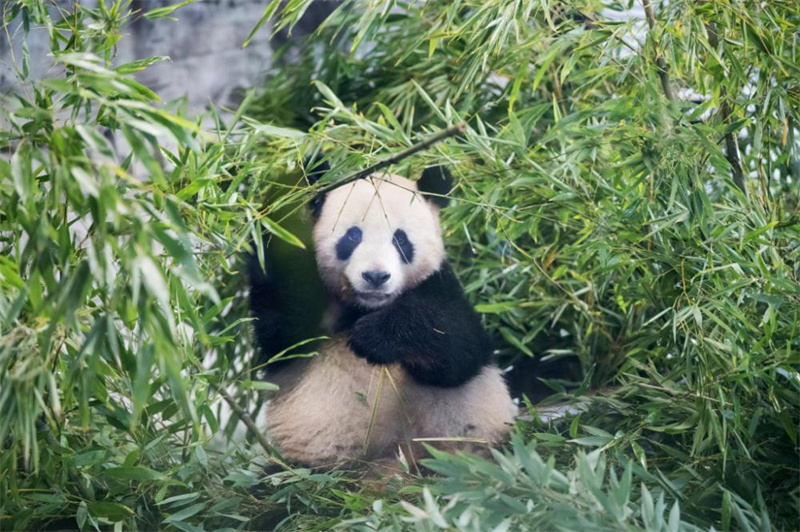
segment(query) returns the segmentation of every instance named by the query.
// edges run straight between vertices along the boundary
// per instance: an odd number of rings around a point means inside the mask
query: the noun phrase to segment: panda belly
[[[399,365],[374,366],[359,358],[347,347],[347,336],[337,336],[323,345],[318,356],[295,368],[286,368],[291,372],[276,380],[281,389],[267,407],[263,420],[267,435],[285,459],[311,466],[324,466],[343,461],[360,459],[373,460],[396,456],[399,447],[417,457],[422,451],[421,445],[413,440],[450,438],[454,440],[435,443],[438,448],[474,451],[503,440],[510,431],[516,410],[498,368],[487,366],[474,378],[458,388],[441,388],[417,384]],[[373,414],[372,429],[367,440]]]

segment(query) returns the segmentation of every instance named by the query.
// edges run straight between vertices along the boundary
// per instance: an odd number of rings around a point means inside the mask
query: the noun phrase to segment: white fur
[[[314,231],[314,240],[319,273],[329,289],[344,299],[353,300],[367,307],[376,307],[386,305],[402,292],[414,287],[438,269],[445,255],[437,209],[432,203],[423,199],[417,190],[416,183],[398,175],[380,174],[340,187],[328,193]],[[362,229],[362,241],[347,261],[340,261],[336,255],[336,244],[353,225]],[[404,264],[393,244],[393,235],[398,228],[405,231],[414,248],[414,260],[409,264]],[[371,288],[362,277],[362,272],[375,270],[386,272],[391,275],[387,283],[378,289]],[[367,299],[360,294],[384,295],[383,299]]]
[[[503,441],[512,427],[516,410],[499,370],[491,365],[486,367],[474,378],[457,388],[442,388],[417,384],[398,364],[382,367],[373,366],[355,356],[347,346],[347,336],[338,336],[324,345],[318,356],[277,375],[277,382],[282,388],[259,421],[266,428],[269,438],[285,458],[311,466],[327,466],[346,460],[391,458],[400,448],[418,459],[423,453],[421,438],[436,447],[451,450],[479,451]],[[368,443],[366,439],[374,407],[377,412]],[[378,391],[382,371],[388,371],[392,378],[384,377],[380,397]]]

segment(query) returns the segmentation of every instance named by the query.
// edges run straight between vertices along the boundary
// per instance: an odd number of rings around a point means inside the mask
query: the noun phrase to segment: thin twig
[[[414,455],[412,440],[409,435],[412,422],[406,402],[400,390],[389,369],[385,367],[386,371],[386,376],[397,398],[400,410],[403,415],[400,420],[401,427],[403,431],[403,436],[406,441],[407,449],[411,463],[418,474],[422,474]],[[399,450],[402,454],[402,445]]]
[[[725,135],[726,153],[726,158],[731,166],[733,181],[746,197],[747,195],[737,136],[732,131],[728,131]],[[720,113],[723,123],[730,124],[731,122],[732,111],[727,96],[727,90],[724,83],[720,85]],[[709,43],[713,48],[717,49],[719,45],[719,40],[715,22],[712,21],[706,24],[706,30],[708,34]]]
[[[423,438],[412,438],[412,441],[417,442],[461,442],[476,443],[485,445],[489,445],[489,440],[482,438],[456,437],[425,437]]]
[[[642,2],[647,22],[652,38],[656,64],[663,91],[668,100],[673,101],[674,97],[668,73],[668,67],[664,59],[659,50],[658,41],[655,37],[655,29],[656,21],[653,9],[650,0],[642,0]]]
[[[362,455],[366,456],[367,455],[372,434],[377,417],[377,412],[382,395],[382,393],[385,377],[389,370],[385,367],[381,367],[375,399],[372,406],[370,419],[363,447]]]
[[[263,449],[271,456],[282,465],[288,466],[284,462],[277,451],[268,441],[264,435],[257,427],[249,413],[240,406],[238,404],[222,386],[215,386],[216,390],[220,395],[228,404],[249,430],[256,438]]]
[[[450,127],[435,134],[417,144],[413,145],[407,149],[378,162],[368,167],[347,176],[339,181],[322,186],[314,191],[318,194],[324,194],[336,188],[366,177],[382,169],[392,165],[441,141],[454,136],[465,131],[467,126],[464,122]]]

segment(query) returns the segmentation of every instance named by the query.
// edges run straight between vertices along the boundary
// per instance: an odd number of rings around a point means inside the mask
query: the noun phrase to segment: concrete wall
[[[187,94],[191,107],[204,106],[210,100],[221,105],[235,104],[237,89],[257,85],[271,65],[272,49],[269,42],[269,28],[262,28],[247,48],[243,49],[241,45],[263,12],[266,2],[262,0],[206,0],[187,5],[174,12],[175,21],[164,19],[153,21],[141,18],[132,24],[121,44],[131,59],[157,55],[168,55],[172,60],[152,66],[139,75],[140,82],[156,91],[165,101]],[[170,5],[177,0],[134,0],[133,6],[144,11],[155,8],[153,4]]]
[[[140,81],[155,91],[166,101],[187,95],[191,111],[200,111],[210,100],[219,105],[236,107],[240,99],[241,89],[257,85],[272,65],[273,45],[287,41],[288,35],[278,35],[272,44],[269,40],[271,29],[264,26],[245,50],[242,43],[261,16],[269,0],[198,0],[175,11],[170,19],[148,20],[140,14],[155,8],[176,4],[181,0],[133,0],[129,9],[135,12],[121,31],[124,35],[119,44],[114,63],[119,64],[156,55],[167,55],[172,60],[152,66],[137,75]],[[12,42],[0,35],[0,92],[8,92],[19,88],[14,65],[21,68],[21,31],[18,25],[10,28]],[[49,56],[48,37],[42,28],[33,28],[28,39],[31,61],[31,79],[58,75]],[[299,40],[316,26],[339,2],[318,0],[308,11],[307,15],[293,32],[290,40]],[[94,6],[98,0],[56,0],[61,8],[72,10],[76,1],[85,6]]]

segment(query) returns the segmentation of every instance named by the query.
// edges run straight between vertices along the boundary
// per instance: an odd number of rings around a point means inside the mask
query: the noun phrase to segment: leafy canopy
[[[307,41],[234,111],[208,110],[205,123],[136,82],[134,74],[162,57],[117,64],[113,51],[136,12],[123,0],[64,6],[41,0],[18,0],[3,5],[3,27],[23,44],[33,29],[47,33],[54,66],[46,79],[30,80],[28,46],[15,47],[19,89],[2,99],[0,188],[0,526],[6,528],[259,528],[453,528],[470,530],[521,528],[669,530],[794,528],[800,499],[797,444],[800,409],[800,267],[798,3],[790,0],[759,3],[690,0],[633,4],[611,1],[344,2]],[[514,366],[509,378],[528,397],[571,402],[571,415],[550,422],[530,402],[509,448],[494,454],[494,461],[436,453],[426,464],[439,475],[374,493],[345,473],[282,469],[265,474],[248,446],[220,451],[208,441],[234,428],[220,417],[221,385],[249,410],[262,383],[254,375],[239,256],[264,230],[290,245],[302,246],[303,232],[291,225],[311,190],[285,185],[305,156],[324,150],[334,164],[333,181],[461,121],[469,124],[464,135],[402,162],[395,170],[413,176],[426,164],[447,162],[459,181],[455,205],[445,213],[446,240],[466,290],[498,341],[500,364]],[[254,32],[291,28],[312,3],[308,0],[270,1]],[[181,12],[170,6],[149,12],[149,18],[178,17]]]

